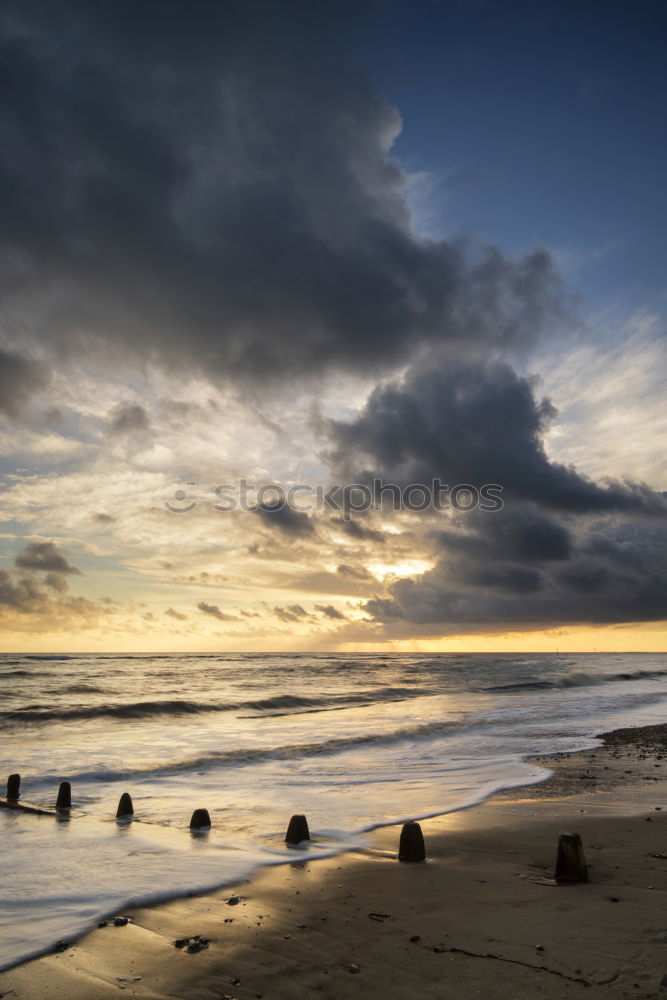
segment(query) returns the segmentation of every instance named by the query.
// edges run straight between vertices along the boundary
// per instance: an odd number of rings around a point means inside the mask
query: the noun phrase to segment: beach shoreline
[[[333,1000],[349,996],[380,997],[556,997],[583,991],[621,997],[658,998],[667,990],[667,933],[663,919],[667,889],[667,800],[664,773],[667,769],[667,725],[639,727],[602,734],[599,748],[531,759],[554,772],[544,783],[499,792],[478,806],[423,821],[428,863],[403,865],[396,860],[399,828],[381,827],[372,832],[368,848],[327,859],[285,864],[263,870],[248,881],[213,893],[127,911],[128,923],[115,927],[112,921],[65,947],[0,973],[0,997],[99,1000],[122,991],[141,998],[287,998],[318,995]],[[592,879],[585,885],[554,886],[552,880],[558,834],[569,829],[581,833]]]

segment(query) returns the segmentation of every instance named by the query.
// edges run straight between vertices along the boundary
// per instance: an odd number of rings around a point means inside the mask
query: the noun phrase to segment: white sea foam
[[[347,849],[374,826],[466,808],[502,788],[543,780],[547,772],[524,759],[529,755],[591,747],[594,733],[620,726],[663,721],[667,695],[666,655],[529,656],[301,655],[115,656],[111,655],[0,657],[0,676],[5,681],[2,717],[5,773],[21,772],[23,799],[53,807],[59,780],[72,781],[74,808],[69,821],[0,810],[3,854],[0,968],[47,949],[131,905],[235,883],[261,866],[299,858],[282,840],[290,813],[305,812],[315,836],[306,853],[309,858]],[[210,810],[214,825],[208,836],[191,836],[188,827],[191,812],[202,805]],[[133,795],[137,820],[118,825],[113,818],[122,791]]]

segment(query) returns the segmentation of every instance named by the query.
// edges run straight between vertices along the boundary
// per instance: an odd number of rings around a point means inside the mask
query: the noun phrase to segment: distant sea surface
[[[0,878],[0,969],[69,940],[104,918],[137,904],[232,884],[263,866],[334,853],[364,842],[364,834],[375,826],[454,811],[479,802],[497,790],[544,780],[548,772],[525,760],[530,755],[595,746],[594,733],[619,727],[666,721],[667,654],[514,655],[378,655],[308,654],[166,655],[0,655],[3,776],[20,771],[22,800],[52,808],[60,781],[72,782],[72,817],[56,819],[1,809],[3,860]],[[291,813],[306,813],[314,840],[303,850],[288,849],[282,841]],[[210,810],[213,826],[208,836],[189,834],[191,812],[200,806]],[[133,796],[136,817],[133,823],[115,822],[117,802],[125,790]]]

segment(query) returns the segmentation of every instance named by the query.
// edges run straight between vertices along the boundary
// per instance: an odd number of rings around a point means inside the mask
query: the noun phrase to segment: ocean
[[[2,752],[5,774],[20,772],[22,801],[53,808],[60,781],[72,782],[72,813],[55,818],[1,809],[3,861],[0,879],[0,969],[64,943],[130,906],[232,885],[264,866],[330,855],[365,843],[373,827],[465,809],[502,789],[545,780],[549,772],[525,759],[530,755],[594,747],[595,732],[664,721],[667,704],[667,654],[509,655],[319,654],[2,655],[0,661],[2,680]],[[296,849],[285,846],[284,835],[292,813],[307,814],[312,842]],[[213,822],[209,833],[190,833],[189,822],[194,808],[207,807]],[[117,802],[125,790],[133,796],[134,821],[115,821]]]

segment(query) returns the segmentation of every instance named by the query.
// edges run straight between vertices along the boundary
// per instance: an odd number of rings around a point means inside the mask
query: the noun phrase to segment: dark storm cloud
[[[313,524],[307,514],[292,508],[289,504],[278,501],[274,503],[259,504],[253,512],[260,516],[263,522],[268,526],[277,528],[287,535],[302,536],[312,534],[314,530]]]
[[[567,560],[572,555],[573,541],[570,531],[563,525],[526,505],[521,505],[518,509],[510,506],[498,515],[481,514],[465,520],[478,530],[474,532],[441,531],[435,535],[440,545],[450,553],[458,555],[461,560],[479,561],[486,557],[524,563],[536,563]]]
[[[224,622],[238,621],[238,619],[234,616],[229,615],[221,611],[221,610],[218,606],[209,604],[202,601],[197,604],[197,608],[204,613]]]
[[[331,523],[348,535],[353,539],[359,540],[372,541],[378,543],[384,543],[384,537],[381,532],[375,530],[364,526],[357,520],[351,518],[348,520],[341,518],[332,518]]]
[[[413,369],[403,381],[376,388],[361,414],[351,423],[331,421],[329,427],[335,446],[328,459],[337,475],[351,481],[371,481],[375,476],[393,484],[431,484],[436,477],[448,486],[470,484],[479,489],[485,484],[501,484],[505,502],[512,499],[529,500],[546,507],[573,512],[644,509],[665,510],[661,496],[642,486],[614,483],[600,486],[568,467],[549,461],[541,439],[555,411],[549,400],[536,401],[531,379],[521,377],[507,364],[452,360]]]
[[[429,366],[414,367],[402,381],[376,388],[357,420],[329,424],[335,447],[328,457],[335,472],[354,481],[371,482],[374,477],[396,484],[441,482],[448,485],[496,483],[503,487],[503,509],[492,511],[479,509],[457,514],[431,512],[422,523],[421,549],[434,559],[434,568],[415,579],[401,579],[363,606],[373,620],[383,622],[391,631],[408,634],[415,626],[435,634],[474,629],[506,629],[572,623],[605,623],[660,620],[667,617],[667,507],[664,496],[639,483],[606,481],[601,485],[548,458],[542,438],[555,412],[548,400],[537,400],[533,383],[503,364],[463,361],[438,363],[431,358]]]
[[[319,371],[331,365],[370,370],[398,361],[426,340],[492,346],[524,341],[563,316],[563,295],[549,256],[540,249],[513,263],[494,248],[416,238],[405,201],[405,176],[388,152],[401,120],[359,67],[340,56],[340,25],[355,19],[354,5],[252,2],[240,4],[145,2],[68,0],[56,7],[8,0],[1,16],[0,210],[3,217],[0,252],[4,275],[7,330],[41,338],[67,360],[97,345],[180,369],[185,365],[213,374],[267,378]]]
[[[150,430],[150,422],[147,412],[141,405],[129,403],[120,403],[111,411],[109,430],[112,435],[120,436],[146,432]]]
[[[45,371],[40,364],[19,354],[0,349],[0,412],[15,418],[31,397],[46,385],[47,379]]]
[[[389,597],[367,601],[364,607],[372,618],[395,626],[403,622],[408,632],[416,625],[433,627],[434,633],[548,626],[579,623],[595,625],[664,620],[667,616],[667,524],[664,518],[617,516],[572,518],[567,557],[549,550],[541,556],[508,547],[502,536],[505,511],[497,514],[481,515],[470,536],[462,542],[448,535],[440,541],[443,547],[434,569],[414,580],[401,580],[390,586]]]
[[[15,565],[21,569],[40,570],[55,574],[75,574],[80,575],[81,571],[69,563],[67,559],[52,542],[34,542],[29,544],[15,557]]]

